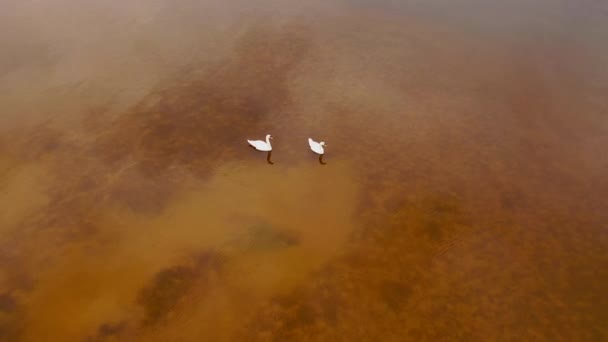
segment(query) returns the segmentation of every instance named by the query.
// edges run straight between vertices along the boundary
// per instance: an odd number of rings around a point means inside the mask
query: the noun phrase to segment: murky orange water
[[[0,9],[0,341],[310,341],[497,340],[598,341],[608,338],[608,46],[608,6],[603,1],[511,1],[502,5],[473,0],[391,1],[214,1],[110,1],[93,4],[70,0],[52,2],[3,0]],[[247,147],[245,138],[261,138],[269,132],[275,137],[272,159]],[[307,149],[308,136],[328,142],[324,165]]]

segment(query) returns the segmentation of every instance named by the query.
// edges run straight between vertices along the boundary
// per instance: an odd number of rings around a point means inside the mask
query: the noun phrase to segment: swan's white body
[[[308,142],[310,147],[312,151],[318,154],[322,155],[324,154],[324,150],[325,142],[316,142],[310,138],[309,137]]]
[[[272,138],[270,134],[269,134],[267,135],[266,136],[266,141],[258,140],[247,140],[248,143],[256,149],[260,151],[272,151],[272,147],[270,141]]]

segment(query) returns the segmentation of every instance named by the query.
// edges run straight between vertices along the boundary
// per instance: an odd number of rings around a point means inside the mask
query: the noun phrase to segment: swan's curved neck
[[[266,136],[266,143],[269,145],[267,146],[271,146],[270,140],[270,136]]]

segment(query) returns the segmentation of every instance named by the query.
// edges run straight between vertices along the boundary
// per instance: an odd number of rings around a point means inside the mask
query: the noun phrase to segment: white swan
[[[258,140],[247,140],[248,143],[256,149],[260,151],[272,151],[272,147],[270,141],[271,138],[272,140],[272,136],[270,134],[266,135],[266,141]]]
[[[326,146],[325,142],[319,142],[321,143],[316,142],[310,138],[308,138],[308,142],[310,147],[312,151],[318,154],[323,155],[324,153],[324,146]]]

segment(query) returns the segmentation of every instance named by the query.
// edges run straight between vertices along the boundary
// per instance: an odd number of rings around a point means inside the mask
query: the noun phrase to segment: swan
[[[248,143],[257,150],[260,151],[272,151],[272,147],[269,139],[273,139],[271,135],[267,133],[266,137],[266,141],[258,140],[247,140]]]
[[[310,147],[312,151],[320,155],[323,155],[324,153],[324,146],[326,146],[325,142],[319,142],[321,143],[316,142],[310,138],[308,138],[308,142]]]

